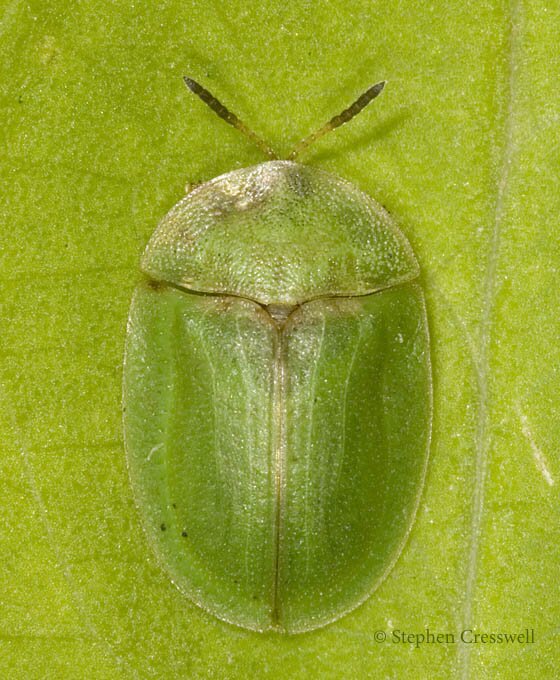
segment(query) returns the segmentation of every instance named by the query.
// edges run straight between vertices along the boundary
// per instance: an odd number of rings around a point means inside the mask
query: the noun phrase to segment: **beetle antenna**
[[[327,122],[324,126],[299,142],[290,153],[287,157],[289,161],[295,159],[299,154],[316,141],[331,131],[348,122],[364,109],[367,105],[381,93],[387,81],[381,81],[371,87],[361,95],[347,108]]]
[[[188,88],[195,94],[211,109],[221,118],[229,124],[241,132],[248,138],[262,151],[271,159],[278,159],[277,155],[267,143],[249,128],[234,114],[230,111],[213,95],[206,89],[194,80],[185,76],[184,81]]]

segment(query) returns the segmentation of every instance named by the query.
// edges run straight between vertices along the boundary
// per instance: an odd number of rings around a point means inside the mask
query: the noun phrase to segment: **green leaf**
[[[0,562],[0,676],[8,678],[403,678],[553,678],[558,667],[559,571],[559,335],[560,241],[558,237],[558,7],[546,1],[432,3],[333,0],[315,5],[304,0],[243,4],[213,0],[159,3],[12,1],[0,10],[3,124],[1,274],[2,360],[0,426],[2,430]],[[331,117],[375,81],[389,80],[382,96],[349,125],[321,140],[303,159],[354,182],[390,209],[418,253],[428,300],[434,374],[435,416],[431,462],[418,518],[403,553],[387,580],[362,607],[322,630],[297,636],[252,633],[216,620],[185,599],[156,562],[141,528],[126,471],[121,422],[122,359],[129,300],[137,280],[139,257],[157,222],[182,195],[184,186],[263,160],[241,135],[214,116],[183,87],[185,73],[201,81],[281,153]],[[514,633],[534,630],[534,643],[460,643],[461,631]],[[426,635],[426,629],[455,639],[395,642],[395,631]]]

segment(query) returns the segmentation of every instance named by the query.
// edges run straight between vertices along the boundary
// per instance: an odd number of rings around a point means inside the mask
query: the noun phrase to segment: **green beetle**
[[[129,319],[124,370],[124,429],[129,468],[136,501],[152,547],[173,582],[191,600],[220,619],[255,631],[303,632],[326,625],[361,604],[390,572],[410,531],[418,505],[428,459],[432,407],[428,325],[417,261],[409,244],[384,208],[349,182],[292,160],[311,142],[350,119],[383,89],[379,82],[342,113],[297,146],[287,160],[275,160],[227,173],[193,189],[165,216],[149,242],[140,266],[146,277],[134,293]],[[187,85],[220,116],[250,137],[271,158],[271,148],[195,81],[186,78]]]

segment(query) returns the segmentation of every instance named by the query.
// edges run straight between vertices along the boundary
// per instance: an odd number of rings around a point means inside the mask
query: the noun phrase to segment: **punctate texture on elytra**
[[[391,569],[411,528],[421,492],[429,448],[431,416],[431,378],[426,314],[416,260],[407,242],[383,207],[349,183],[319,170],[286,161],[275,161],[225,174],[195,189],[169,212],[152,237],[141,264],[147,279],[136,289],[130,313],[124,375],[125,439],[136,500],[154,551],[178,588],[196,603],[222,620],[258,631],[302,632],[325,625],[356,607],[372,593]]]

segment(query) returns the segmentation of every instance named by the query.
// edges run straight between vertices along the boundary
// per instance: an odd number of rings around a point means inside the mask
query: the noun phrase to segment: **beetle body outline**
[[[291,161],[275,160],[227,173],[195,188],[167,214],[150,240],[141,263],[148,280],[138,286],[130,311],[124,372],[125,440],[135,496],[152,547],[177,587],[198,605],[227,622],[258,631],[304,632],[328,624],[365,601],[391,570],[412,527],[424,480],[429,451],[432,405],[428,326],[418,266],[410,245],[384,208],[349,182],[323,171]]]

